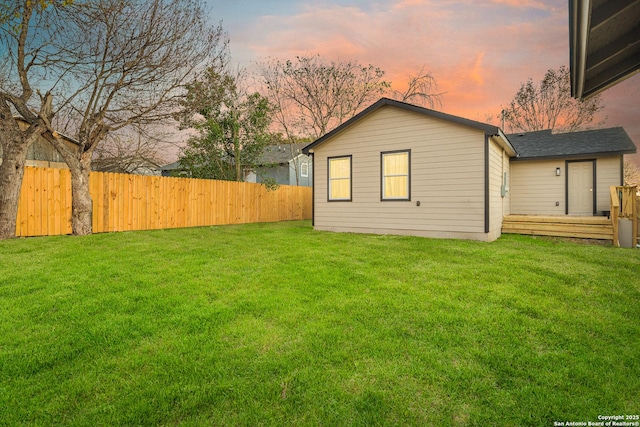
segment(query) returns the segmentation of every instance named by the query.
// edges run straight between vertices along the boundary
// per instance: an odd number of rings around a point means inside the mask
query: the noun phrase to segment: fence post
[[[618,222],[618,217],[619,213],[620,205],[618,194],[616,186],[610,186],[610,194],[611,214],[610,218],[612,222],[613,234],[613,238],[612,243],[614,247],[619,247]]]

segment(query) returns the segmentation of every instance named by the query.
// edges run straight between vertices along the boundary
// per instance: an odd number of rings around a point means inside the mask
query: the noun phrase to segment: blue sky
[[[440,90],[445,91],[442,108],[446,112],[481,121],[496,115],[529,77],[538,82],[549,68],[556,68],[569,63],[568,32],[568,8],[566,0],[375,0],[371,1],[323,0],[304,1],[290,0],[238,0],[234,1],[208,0],[212,22],[221,21],[229,36],[232,59],[238,66],[249,67],[256,61],[270,57],[289,59],[301,54],[318,53],[330,59],[355,59],[364,64],[372,64],[386,71],[386,77],[396,88],[401,89],[407,75],[424,67],[436,77]],[[640,145],[640,75],[636,75],[603,94],[606,105],[607,126],[624,126],[636,144]]]

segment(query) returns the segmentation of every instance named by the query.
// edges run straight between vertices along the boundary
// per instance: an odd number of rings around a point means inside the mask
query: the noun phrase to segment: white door
[[[593,161],[585,161],[583,162],[569,162],[567,175],[568,177],[568,214],[573,215],[593,215],[594,197],[595,194],[593,186],[593,172],[594,166]]]

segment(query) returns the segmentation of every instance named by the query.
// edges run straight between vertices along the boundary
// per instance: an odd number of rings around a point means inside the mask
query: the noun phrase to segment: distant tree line
[[[198,134],[189,139],[180,155],[181,168],[191,176],[205,178],[243,180],[245,170],[256,170],[265,146],[275,144],[287,146],[292,159],[298,154],[293,147],[299,142],[318,138],[357,113],[382,96],[387,96],[432,107],[440,106],[442,93],[438,93],[435,78],[423,69],[409,78],[407,91],[401,92],[393,89],[391,83],[385,80],[383,70],[371,64],[363,65],[354,60],[332,61],[317,55],[306,55],[286,60],[268,59],[258,63],[254,70],[231,71],[227,68],[211,68],[187,86],[187,94],[177,117],[182,128],[193,128]],[[254,91],[247,90],[251,81],[254,85]],[[299,163],[292,162],[295,169]]]

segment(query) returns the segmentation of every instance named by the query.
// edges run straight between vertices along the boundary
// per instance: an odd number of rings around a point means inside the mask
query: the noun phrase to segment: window
[[[307,162],[302,162],[301,165],[300,171],[301,177],[308,177],[309,170],[309,166]]]
[[[345,156],[343,157],[338,157],[328,158],[328,201],[351,201],[351,156]]]
[[[381,153],[381,200],[410,200],[410,150],[403,151],[385,152]]]

